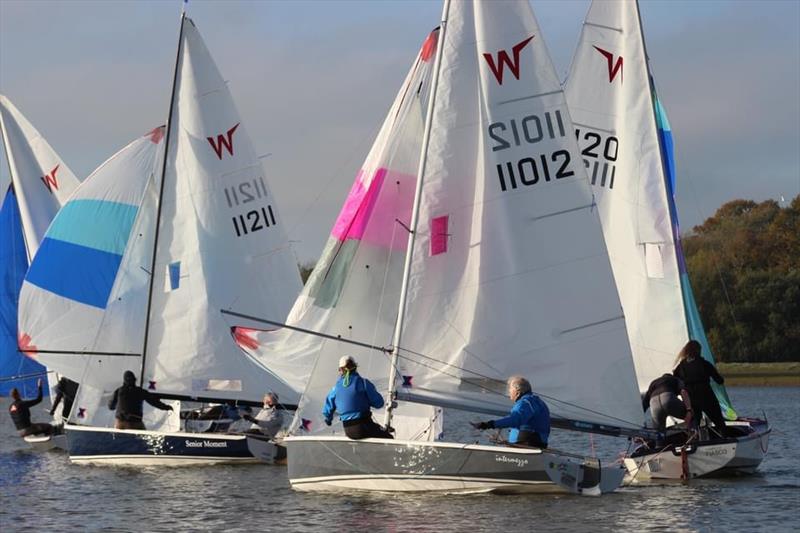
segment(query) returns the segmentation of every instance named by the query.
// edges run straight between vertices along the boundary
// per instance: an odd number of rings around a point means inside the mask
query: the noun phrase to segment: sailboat
[[[81,391],[75,405],[75,416],[66,427],[70,460],[75,463],[148,464],[201,464],[272,461],[277,448],[267,438],[237,434],[183,432],[175,415],[145,421],[153,430],[118,430],[108,427],[112,415],[101,401],[120,383],[123,370],[135,371],[141,385],[163,400],[261,405],[258,400],[268,391],[276,392],[289,407],[299,399],[299,392],[262,362],[240,351],[221,309],[285,317],[300,288],[299,273],[263,171],[225,83],[192,20],[182,14],[168,125],[131,144],[82,187],[74,209],[66,211],[61,240],[75,245],[68,253],[87,275],[67,271],[57,280],[36,278],[36,262],[49,260],[40,252],[26,278],[20,310],[20,329],[36,347],[36,358],[66,374],[81,379]],[[96,230],[79,232],[68,216],[101,221]],[[57,218],[50,231],[58,231],[62,224]]]
[[[335,284],[337,262],[324,261],[311,276],[321,283],[318,299],[332,287],[339,302],[367,294],[396,296],[392,328],[374,337],[362,331],[325,331],[327,348],[320,351],[287,439],[289,481],[295,490],[566,492],[595,495],[615,490],[623,480],[624,468],[552,449],[446,442],[443,437],[351,440],[341,435],[341,425],[324,426],[321,412],[324,398],[335,380],[338,357],[345,351],[359,362],[359,371],[388,396],[383,422],[399,429],[398,415],[414,404],[506,415],[510,406],[494,386],[514,373],[530,376],[535,392],[548,403],[556,425],[610,432],[642,431],[644,420],[624,321],[590,187],[581,168],[566,101],[529,2],[445,2],[436,46],[411,212],[373,230],[374,215],[351,217],[347,228],[358,228],[359,250],[370,235],[392,235],[404,231],[407,245],[396,247],[404,265],[401,274],[383,269],[375,273],[367,255],[348,256],[348,277]],[[400,180],[370,181],[362,189],[379,199],[404,185]],[[370,323],[355,305],[345,310],[352,325]],[[344,206],[357,205],[359,215],[372,206],[350,200]],[[348,242],[331,248],[342,255]],[[391,167],[376,175],[393,175]]]
[[[7,395],[12,387],[18,388],[24,397],[36,396],[36,379],[44,378],[55,381],[43,366],[18,351],[17,324],[18,301],[24,276],[32,259],[37,252],[46,230],[55,215],[80,183],[69,168],[40,134],[6,96],[0,94],[0,128],[11,180],[0,210],[0,279],[2,283],[2,297],[0,301],[0,395]],[[65,438],[62,434],[51,436],[32,435],[25,437],[25,441],[36,449],[65,448]]]
[[[649,65],[637,1],[593,2],[589,8],[565,89],[584,165],[589,173],[624,312],[640,391],[645,392],[652,380],[674,369],[676,353],[690,338],[701,342],[703,356],[713,365],[714,360],[694,298],[681,245],[675,198],[675,170],[672,135],[665,111],[658,98]],[[646,445],[635,451],[625,462],[635,479],[693,477],[754,471],[765,456],[770,430],[764,420],[738,418],[723,386],[712,384],[727,420],[729,435],[716,436],[704,427],[699,438],[686,445],[674,445],[660,450]]]

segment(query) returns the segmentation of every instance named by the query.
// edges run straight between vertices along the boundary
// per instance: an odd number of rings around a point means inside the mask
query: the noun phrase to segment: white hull
[[[622,482],[625,471],[623,467],[601,467],[597,461],[553,450],[503,446],[489,446],[442,442],[430,442],[381,439],[352,440],[345,437],[291,437],[283,440],[288,449],[289,480],[293,488],[300,491],[348,491],[473,493],[478,492],[523,493],[567,493],[595,495],[616,490]]]
[[[24,437],[24,441],[34,450],[40,452],[57,450],[58,451],[67,451],[67,442],[65,434],[59,434],[57,435],[33,435]]]
[[[765,423],[762,427],[756,426],[751,434],[741,437],[715,441],[703,441],[685,446],[670,447],[661,452],[626,458],[625,463],[631,481],[661,480],[680,480],[683,476],[683,455],[685,454],[688,467],[688,478],[753,474],[766,456],[771,429]]]

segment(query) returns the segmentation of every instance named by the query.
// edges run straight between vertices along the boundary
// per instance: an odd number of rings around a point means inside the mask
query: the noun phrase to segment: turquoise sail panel
[[[13,188],[9,188],[0,210],[0,396],[7,396],[12,388],[17,387],[25,398],[37,395],[36,384],[37,379],[46,377],[46,370],[44,366],[20,353],[17,346],[17,309],[20,291],[28,264],[18,204]],[[18,376],[29,376],[23,379],[16,379]]]
[[[702,323],[693,293],[683,252],[674,194],[676,185],[674,155],[674,144],[671,128],[665,110],[653,88],[653,96],[657,125],[662,148],[663,164],[665,172],[669,206],[673,228],[673,234],[681,282],[681,288],[689,338],[701,342],[703,358],[715,365],[715,361]],[[725,417],[730,420],[735,420],[737,416],[724,385],[719,385],[712,381],[712,387],[717,397]]]

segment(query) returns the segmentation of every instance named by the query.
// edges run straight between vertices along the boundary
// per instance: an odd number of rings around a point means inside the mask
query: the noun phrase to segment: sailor
[[[701,344],[695,340],[690,340],[680,351],[677,358],[677,366],[672,374],[682,380],[691,396],[691,405],[700,420],[703,413],[711,420],[716,430],[721,436],[725,436],[725,421],[721,411],[719,402],[710,384],[711,378],[720,385],[724,383],[724,379],[713,365],[701,357]]]
[[[143,401],[161,410],[172,411],[172,407],[162,402],[151,393],[136,385],[136,377],[132,371],[128,370],[123,373],[123,385],[115,390],[113,396],[108,405],[109,409],[116,410],[115,419],[115,429],[135,429],[142,430],[146,429],[143,423]]]
[[[683,382],[671,374],[665,374],[653,380],[643,398],[643,410],[650,409],[652,419],[658,431],[664,431],[666,427],[666,418],[670,416],[684,420],[688,428],[692,426],[693,412],[690,401],[690,396]],[[683,401],[678,399],[679,393]]]
[[[61,416],[63,420],[67,420],[71,411],[72,406],[78,391],[78,383],[62,376],[59,380],[55,388],[56,395],[50,410],[50,415],[53,416],[59,404],[63,401],[62,405]]]
[[[283,424],[283,415],[282,411],[278,410],[278,394],[270,392],[264,395],[263,400],[263,407],[255,418],[248,414],[244,414],[242,418],[253,423],[247,431],[249,433],[261,434],[271,438],[275,436],[281,428]]]
[[[331,425],[334,412],[338,412],[347,436],[352,439],[377,438],[393,438],[391,434],[373,421],[370,408],[380,409],[384,404],[384,400],[370,381],[361,377],[357,371],[357,364],[351,356],[345,356],[339,359],[339,377],[335,385],[327,396],[322,414],[327,425]]]
[[[37,380],[38,394],[34,400],[22,400],[19,390],[13,387],[10,392],[13,401],[9,407],[9,413],[20,437],[37,434],[45,434],[50,435],[54,433],[54,429],[52,425],[45,423],[31,423],[31,417],[30,408],[40,403],[43,397],[42,380]]]
[[[549,409],[543,400],[533,393],[530,382],[522,376],[512,376],[507,382],[507,394],[514,404],[508,417],[472,424],[476,429],[511,428],[509,435],[509,443],[513,444],[547,448],[550,430],[550,416]]]

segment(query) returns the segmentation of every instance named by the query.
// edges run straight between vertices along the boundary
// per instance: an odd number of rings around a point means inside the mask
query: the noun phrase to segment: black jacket
[[[9,407],[9,413],[17,430],[24,430],[31,426],[31,419],[30,408],[36,405],[42,401],[43,395],[42,387],[39,387],[36,399],[32,400],[15,400]]]
[[[63,400],[62,414],[64,418],[68,417],[77,394],[79,384],[65,377],[61,377],[55,389],[56,393],[50,412],[52,416],[61,401]]]
[[[700,385],[710,385],[710,379],[714,379],[718,384],[722,384],[724,380],[713,365],[701,357],[697,357],[690,361],[686,360],[682,361],[673,372],[674,375],[684,381],[688,387],[694,387]]]
[[[643,397],[643,410],[646,411],[649,407],[650,398],[666,392],[671,393],[675,395],[679,395],[681,390],[685,388],[683,381],[670,374],[665,374],[660,377],[652,381],[647,391]]]
[[[108,405],[109,409],[116,410],[116,418],[123,421],[132,421],[141,420],[143,415],[143,402],[145,401],[154,407],[163,410],[171,410],[171,407],[162,402],[154,395],[138,386],[126,384],[116,389]]]

